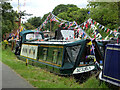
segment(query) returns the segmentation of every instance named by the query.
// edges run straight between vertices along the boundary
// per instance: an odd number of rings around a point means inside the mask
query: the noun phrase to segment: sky
[[[31,16],[24,17],[26,18],[21,20],[24,22],[31,17],[35,17],[33,16],[39,17],[43,17],[45,13],[46,15],[48,12],[52,12],[52,11],[57,5],[62,4],[72,4],[76,5],[80,8],[85,8],[88,3],[87,0],[19,0],[19,6],[20,4],[19,10],[22,11],[26,10],[26,13],[30,14],[34,14]],[[13,7],[13,9],[18,11],[18,0],[11,0],[10,2]]]

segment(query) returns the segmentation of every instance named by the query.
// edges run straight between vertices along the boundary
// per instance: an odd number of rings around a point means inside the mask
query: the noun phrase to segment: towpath
[[[19,75],[6,65],[4,64],[0,61],[0,88],[2,85],[2,88],[35,88],[33,86],[29,84],[26,80],[19,76]]]

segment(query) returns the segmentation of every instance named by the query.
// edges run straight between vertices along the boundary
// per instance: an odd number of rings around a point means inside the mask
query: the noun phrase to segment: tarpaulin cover
[[[64,54],[63,59],[62,69],[71,69],[75,67],[79,66],[80,62],[85,62],[85,58],[87,54],[88,55],[90,54],[88,53],[90,50],[87,46],[86,48],[86,43],[90,41],[88,40],[78,40],[80,41],[76,41],[68,44],[65,44],[64,49],[63,56]],[[102,58],[101,52],[99,48],[100,46],[102,46],[97,43],[95,43],[95,49],[96,47],[95,52],[96,54],[95,55],[98,62],[101,60],[102,60],[103,56]],[[88,49],[88,52],[87,51]]]
[[[78,65],[80,62],[80,58],[82,55],[84,48],[85,48],[86,40],[79,40],[81,41],[77,41],[73,43],[67,44],[65,46],[64,53],[63,62],[64,60],[62,67],[62,69],[69,69],[74,68],[74,66]]]
[[[104,65],[102,78],[106,80],[108,80],[112,82],[114,82],[120,84],[120,45],[116,45],[118,44],[114,45],[116,44],[110,44],[106,46],[105,60]]]

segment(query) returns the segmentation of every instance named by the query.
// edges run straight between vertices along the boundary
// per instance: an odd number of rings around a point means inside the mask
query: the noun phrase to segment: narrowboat
[[[116,39],[117,43],[112,42],[112,44],[110,43],[105,46],[105,55],[103,65],[103,69],[99,75],[99,79],[106,82],[110,83],[119,87],[120,87],[120,65],[119,67],[120,63],[120,41],[119,43],[120,39],[120,34],[118,34],[118,39],[117,41]]]
[[[92,41],[88,39],[82,40],[76,40],[72,38],[74,35],[74,31],[72,30],[61,30],[61,31],[56,33],[54,38],[49,39],[45,39],[43,33],[39,31],[40,32],[33,30],[26,30],[19,33],[21,38],[16,47],[16,54],[18,57],[26,62],[26,64],[30,64],[41,67],[41,68],[45,68],[50,71],[57,74],[64,75],[78,74],[87,72],[99,70],[101,69],[104,56],[103,52],[104,52],[103,48],[103,44],[99,42],[96,42],[95,40],[91,42]],[[91,51],[91,43],[93,43],[94,49],[94,55]],[[68,40],[65,40],[66,36],[67,37],[69,36]],[[67,31],[67,35],[66,33]]]

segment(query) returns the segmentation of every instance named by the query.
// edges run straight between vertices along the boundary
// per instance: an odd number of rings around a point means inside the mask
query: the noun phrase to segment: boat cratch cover
[[[120,45],[116,44],[108,44],[106,47],[105,59],[104,64],[103,72],[102,73],[100,79],[113,84],[119,86],[120,86]]]

